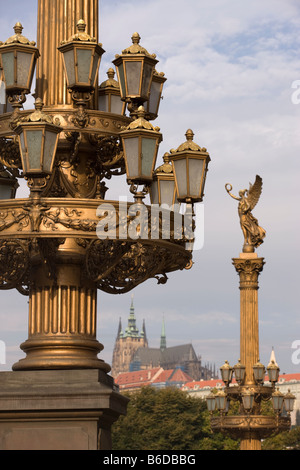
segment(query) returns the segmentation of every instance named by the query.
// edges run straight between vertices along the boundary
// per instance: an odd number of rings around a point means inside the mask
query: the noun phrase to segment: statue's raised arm
[[[255,247],[257,247],[262,244],[266,234],[265,230],[259,226],[257,219],[252,215],[252,211],[259,201],[262,191],[262,178],[257,175],[254,185],[250,183],[249,190],[246,189],[239,191],[239,197],[235,196],[231,193],[232,189],[232,185],[226,183],[225,188],[228,194],[234,199],[239,200],[238,210],[240,222],[244,237],[244,243],[243,252],[254,252]]]

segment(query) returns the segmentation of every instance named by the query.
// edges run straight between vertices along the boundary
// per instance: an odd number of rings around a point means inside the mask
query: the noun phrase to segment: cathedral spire
[[[119,323],[117,335],[117,338],[119,338],[123,336],[122,327],[121,316],[119,319]]]
[[[146,343],[147,341],[147,336],[146,331],[145,320],[144,318],[143,322],[141,334],[143,337],[145,341]]]
[[[164,319],[163,317],[162,328],[160,343],[160,350],[163,351],[166,349],[166,341],[165,324]]]
[[[136,326],[136,322],[134,305],[133,300],[133,294],[132,296],[131,303],[130,312],[128,320],[128,325],[126,329],[125,330],[125,336],[135,337],[139,335],[139,331]]]

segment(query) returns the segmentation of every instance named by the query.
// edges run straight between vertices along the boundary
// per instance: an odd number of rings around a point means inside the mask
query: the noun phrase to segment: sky
[[[300,3],[293,0],[253,0],[246,2],[235,0],[187,0],[184,4],[176,0],[153,1],[100,0],[100,40],[106,52],[100,65],[99,82],[103,81],[115,55],[130,45],[132,32],[139,31],[142,45],[159,59],[157,70],[167,77],[158,118],[155,122],[163,134],[158,161],[160,165],[164,153],[184,142],[186,129],[193,129],[195,143],[207,148],[211,158],[205,191],[204,208],[204,247],[194,253],[192,270],[170,274],[167,285],[157,285],[156,280],[150,279],[133,291],[137,326],[141,329],[144,318],[150,347],[159,347],[163,317],[166,325],[167,346],[191,343],[204,364],[213,364],[217,369],[227,360],[233,365],[239,360],[239,280],[231,259],[238,257],[242,249],[243,239],[237,212],[237,203],[225,191],[225,183],[232,183],[234,195],[254,182],[257,174],[263,178],[263,193],[253,213],[267,233],[264,243],[256,250],[266,263],[259,279],[259,315],[260,361],[267,366],[273,347],[281,373],[298,373],[300,369],[293,346],[300,344],[299,250],[300,104],[300,59],[299,48],[300,26]],[[24,356],[18,345],[27,339],[28,313],[27,298],[12,291],[0,293],[0,340],[6,344],[6,365],[0,365],[0,370],[9,370],[14,362]],[[131,292],[120,297],[99,292],[97,338],[105,347],[100,356],[110,364],[120,316],[125,329],[131,301]],[[4,41],[13,34],[13,26],[18,21],[22,22],[25,36],[35,41],[37,0],[0,0],[0,40]],[[125,179],[109,180],[107,199],[118,199],[121,192],[131,198]]]

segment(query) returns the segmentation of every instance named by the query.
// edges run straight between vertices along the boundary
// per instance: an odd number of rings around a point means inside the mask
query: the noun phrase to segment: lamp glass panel
[[[34,130],[26,131],[27,146],[29,166],[28,170],[41,170],[41,153],[43,134],[43,130],[39,129],[40,130]]]
[[[91,85],[95,86],[95,81],[98,75],[98,69],[100,61],[100,57],[98,53],[96,51],[93,60],[94,60],[92,70],[92,78],[91,76],[92,81]]]
[[[227,407],[226,406],[227,399],[225,395],[217,395],[216,398],[216,405],[218,410],[223,410]]]
[[[30,72],[31,65],[32,59],[32,54],[30,53],[18,52],[17,55],[17,79],[18,87],[22,88],[26,88],[28,85],[28,80]]]
[[[6,96],[5,87],[5,83],[6,82],[2,81],[2,77],[1,76],[0,83],[0,112],[1,114],[5,112]]]
[[[98,101],[98,109],[101,111],[108,112],[109,110],[108,108],[109,104],[108,95],[100,95]]]
[[[236,381],[238,382],[242,382],[244,380],[245,372],[245,368],[243,367],[237,367],[234,369]]]
[[[267,369],[270,382],[277,382],[279,374],[279,372],[278,368],[272,367],[271,367]]]
[[[153,74],[153,65],[150,64],[146,62],[144,64],[143,75],[142,86],[142,90],[141,92],[142,96],[148,96],[150,90],[150,86]]]
[[[122,114],[123,110],[123,106],[124,104],[121,100],[120,96],[115,95],[111,95],[111,112],[117,114]]]
[[[140,95],[140,81],[141,75],[142,61],[130,61],[126,62],[126,67],[127,87],[128,95]]]
[[[126,97],[126,88],[125,84],[124,67],[122,62],[118,67],[118,72],[120,84],[120,88],[122,97]]]
[[[0,200],[7,199],[11,199],[12,195],[12,186],[10,186],[6,184],[1,184],[1,181],[0,183]]]
[[[71,85],[75,83],[75,64],[74,53],[73,49],[64,53],[64,58],[67,76],[67,79],[68,85]]]
[[[282,409],[283,401],[283,396],[281,395],[276,395],[274,394],[272,398],[273,404],[274,409],[279,411],[280,410]]]
[[[142,162],[142,174],[145,176],[152,177],[153,159],[155,154],[156,146],[156,139],[142,138],[142,156],[141,154]]]
[[[171,210],[172,207],[174,203],[175,182],[174,180],[162,180],[160,181],[161,199],[161,203],[163,204],[167,204]]]
[[[206,398],[208,411],[213,412],[211,411],[215,411],[216,407],[216,401],[215,397],[210,397],[210,396]]]
[[[294,406],[295,398],[293,397],[285,397],[284,400],[284,406],[286,411],[288,412],[292,412],[294,408]]]
[[[139,172],[139,164],[138,166],[139,160],[138,156],[139,150],[139,140],[138,136],[133,138],[125,139],[125,149],[128,171],[128,177],[134,177],[138,176]]]
[[[151,185],[151,203],[154,204],[159,204],[159,195],[158,182],[156,179]]]
[[[5,53],[2,53],[2,64],[4,71],[6,85],[7,87],[14,86],[15,82],[14,71],[14,52],[9,52]]]
[[[149,112],[152,114],[156,114],[157,112],[159,102],[160,98],[161,89],[161,85],[159,82],[155,82],[154,79],[152,82],[150,94],[149,103]]]
[[[90,76],[90,68],[92,57],[92,50],[81,49],[77,49],[77,53],[78,75],[78,82],[80,83],[84,83],[89,85],[91,84],[89,80]]]
[[[253,371],[255,380],[258,381],[262,381],[264,379],[265,373],[265,368],[260,366],[253,366]]]
[[[57,134],[53,132],[46,131],[45,135],[44,150],[43,170],[48,173],[50,173],[52,169],[52,162],[54,161],[54,157],[53,152],[54,154],[57,138]]]
[[[186,159],[181,159],[183,160],[179,160],[173,161],[176,177],[178,189],[178,194],[179,200],[181,197],[185,197],[188,195],[187,186],[187,178],[186,163]]]
[[[191,158],[189,160],[189,185],[190,195],[197,196],[201,195],[200,194],[202,179],[204,162],[205,161]]]

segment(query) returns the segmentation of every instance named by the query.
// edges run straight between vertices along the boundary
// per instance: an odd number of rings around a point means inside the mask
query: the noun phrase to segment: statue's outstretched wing
[[[252,186],[251,182],[249,187],[247,200],[251,208],[251,210],[255,207],[259,200],[262,192],[262,185],[263,187],[262,178],[258,175],[256,175],[256,179],[254,184]]]

